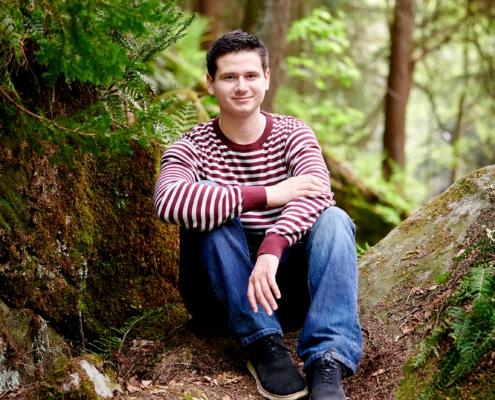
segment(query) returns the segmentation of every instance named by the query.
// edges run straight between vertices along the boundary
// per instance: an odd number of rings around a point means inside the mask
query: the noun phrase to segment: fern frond
[[[474,247],[469,249],[464,253],[471,253],[480,247],[482,256],[475,261],[469,273],[464,276],[457,292],[445,317],[445,331],[450,330],[449,336],[453,339],[453,344],[445,355],[436,374],[429,385],[420,395],[420,400],[434,399],[438,393],[445,388],[453,385],[479,365],[485,355],[495,348],[495,302],[493,298],[495,291],[495,269],[494,265],[495,253],[495,248],[491,242],[490,246],[483,248],[483,240]],[[420,366],[425,359],[429,345],[426,341],[420,345],[420,352],[412,365]]]
[[[486,354],[494,348],[495,342],[495,329],[494,329],[488,334],[485,332],[479,332],[477,337],[473,339],[469,346],[464,346],[461,351],[458,363],[452,371],[450,379],[446,386],[447,387],[452,385],[458,381],[458,380],[472,371],[477,366],[478,366],[485,354]],[[481,339],[480,342],[475,339]]]
[[[196,107],[194,102],[185,102],[181,106],[170,118],[175,129],[183,133],[188,131],[198,123],[198,119]]]
[[[138,71],[136,71],[136,74],[144,84],[148,87],[149,87],[153,94],[153,95],[157,95],[158,94],[158,90],[154,81],[148,76]]]
[[[19,62],[21,57],[22,34],[19,30],[15,21],[15,20],[8,15],[4,15],[0,14],[0,44],[3,51],[0,54],[0,68],[5,69],[8,59],[2,60],[4,57],[8,57],[9,53],[14,54],[17,61]]]
[[[99,355],[108,356],[115,352],[120,353],[127,337],[133,327],[137,326],[142,321],[153,317],[163,312],[163,308],[159,308],[145,311],[141,316],[134,316],[120,328],[111,327],[111,330],[117,333],[118,336],[112,336],[108,338],[100,338],[89,344],[89,347],[93,348]]]
[[[142,61],[145,65],[152,60],[161,52],[174,44],[184,36],[185,36],[188,28],[195,18],[195,15],[185,19],[183,19],[183,15],[175,15],[171,14],[171,20],[168,25],[163,25],[156,30],[147,42],[142,45],[138,55],[138,60]],[[182,23],[179,26],[178,22],[180,19]]]
[[[432,355],[439,356],[439,348],[441,339],[445,334],[445,326],[438,326],[433,329],[430,335],[427,339],[421,342],[419,346],[419,350],[418,354],[411,359],[411,366],[415,368],[419,368],[424,366],[428,358]]]
[[[495,269],[488,264],[484,264],[472,269],[470,272],[469,287],[470,291],[473,295],[473,301],[481,301],[485,297],[493,293]]]

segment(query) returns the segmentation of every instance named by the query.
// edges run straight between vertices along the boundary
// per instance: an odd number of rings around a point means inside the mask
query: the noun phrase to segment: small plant
[[[411,361],[411,367],[422,367],[432,354],[439,357],[440,343],[446,338],[451,338],[451,344],[441,360],[439,369],[428,386],[420,395],[421,400],[436,399],[440,391],[451,387],[477,367],[481,362],[486,354],[495,349],[495,240],[491,229],[484,227],[487,233],[488,245],[484,238],[474,247],[463,253],[459,258],[465,258],[475,250],[481,250],[481,257],[476,260],[469,271],[463,278],[460,284],[459,290],[452,299],[441,324],[432,333],[429,338],[420,344],[420,351]]]
[[[163,312],[163,307],[146,311],[140,316],[134,316],[123,326],[119,328],[111,328],[117,335],[106,338],[100,338],[89,344],[89,347],[93,348],[94,352],[105,358],[109,357],[115,353],[120,354],[127,338],[132,329],[144,321],[148,320],[155,317]]]
[[[53,161],[64,161],[69,164],[80,150],[97,155],[106,150],[131,152],[130,141],[145,145],[156,139],[159,133],[169,125],[170,121],[164,110],[170,103],[152,101],[158,93],[151,78],[153,62],[159,54],[185,36],[194,18],[185,16],[172,1],[156,0],[138,0],[129,2],[92,0],[68,1],[12,0],[0,6],[0,113],[1,136],[21,142],[26,141],[35,149],[42,150],[50,142],[59,149]]]

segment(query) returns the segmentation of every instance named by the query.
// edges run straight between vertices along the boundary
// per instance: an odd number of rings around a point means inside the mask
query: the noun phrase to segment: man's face
[[[214,79],[207,73],[207,84],[209,94],[213,95],[217,98],[220,108],[221,114],[225,116],[228,114],[233,117],[246,117],[257,111],[269,87],[269,70],[264,74],[260,57],[256,51],[243,51],[222,55],[217,60],[217,70]]]

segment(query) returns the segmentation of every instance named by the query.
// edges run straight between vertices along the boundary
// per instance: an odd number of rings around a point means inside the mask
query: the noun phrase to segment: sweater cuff
[[[262,209],[266,208],[267,198],[266,192],[263,186],[245,186],[241,188],[242,204],[242,211],[244,212],[258,209]]]
[[[272,254],[276,256],[280,261],[282,253],[285,249],[289,247],[289,243],[287,239],[277,234],[274,233],[270,233],[265,236],[265,238],[259,248],[257,255],[258,256],[262,254]]]

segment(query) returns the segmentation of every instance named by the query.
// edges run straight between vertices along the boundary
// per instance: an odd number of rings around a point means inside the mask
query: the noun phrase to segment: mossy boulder
[[[134,144],[132,154],[102,154],[99,158],[82,152],[71,163],[51,162],[58,149],[47,143],[42,151],[35,151],[24,144],[11,148],[0,142],[0,209],[2,218],[0,225],[0,298],[12,308],[25,308],[46,320],[77,349],[83,350],[87,342],[109,334],[111,329],[120,327],[131,318],[151,309],[168,308],[167,320],[163,320],[161,329],[165,331],[186,318],[177,289],[177,276],[178,240],[176,227],[162,223],[155,215],[153,204],[153,194],[158,162],[162,149],[158,146],[143,148]]]
[[[410,361],[419,351],[419,342],[428,339],[434,330],[440,325],[449,301],[458,290],[459,283],[475,262],[486,254],[482,249],[475,250],[480,243],[490,243],[489,234],[495,227],[495,166],[490,166],[463,177],[444,192],[426,204],[394,229],[360,259],[360,298],[359,309],[365,338],[363,358],[357,375],[350,379],[349,387],[353,389],[353,398],[360,399],[369,398],[369,392],[361,393],[361,388],[367,390],[379,381],[382,386],[376,390],[380,399],[417,399],[440,367],[441,356],[452,343],[447,336],[439,342],[438,347],[424,367],[412,369]],[[495,366],[490,352],[482,366],[477,369],[438,398],[461,398],[488,399],[493,390]]]
[[[33,399],[45,399],[68,400],[76,399],[95,400],[114,398],[114,394],[118,392],[122,393],[122,389],[113,377],[113,372],[109,369],[105,370],[104,364],[97,356],[85,356],[72,359],[68,362],[60,366],[57,370],[50,374],[33,394]]]
[[[422,207],[410,217],[395,228],[360,260],[360,277],[361,317],[366,318],[381,304],[393,305],[396,299],[402,299],[404,294],[408,294],[411,287],[428,287],[441,282],[444,277],[454,272],[456,256],[474,244],[475,239],[487,234],[483,226],[495,228],[495,165],[477,171],[461,179],[444,192]]]

